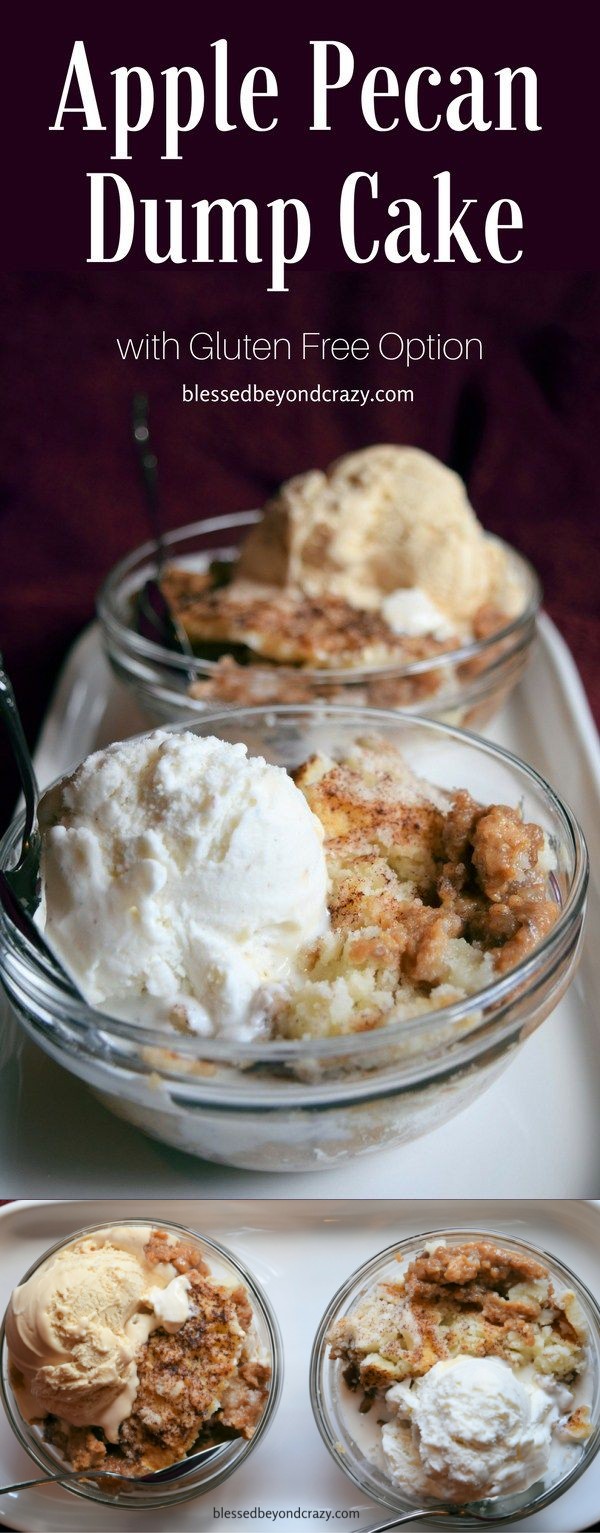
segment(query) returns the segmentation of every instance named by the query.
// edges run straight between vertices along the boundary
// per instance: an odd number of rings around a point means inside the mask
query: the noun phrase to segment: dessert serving
[[[285,482],[258,519],[251,514],[221,518],[166,536],[159,573],[163,595],[190,648],[190,656],[171,654],[143,637],[148,548],[124,561],[109,579],[98,600],[108,652],[118,674],[135,685],[145,706],[162,718],[174,718],[183,705],[176,688],[185,688],[187,708],[216,703],[241,706],[269,702],[343,701],[351,688],[355,704],[404,707],[473,721],[497,705],[521,671],[532,636],[540,592],[533,572],[514,550],[483,531],[458,475],[427,453],[408,446],[377,445],[346,455],[323,472],[314,469]],[[237,548],[214,542],[237,532],[243,539]]]
[[[541,827],[525,822],[518,807],[478,804],[465,790],[444,791],[414,776],[397,747],[375,736],[361,740],[339,761],[315,753],[291,775],[237,745],[190,733],[157,731],[95,754],[42,798],[40,813],[45,932],[91,1003],[119,1015],[154,1021],[200,1038],[224,1033],[235,1039],[312,1037],[368,1030],[434,1011],[483,989],[529,954],[551,929],[560,911],[550,881],[555,856]]]
[[[0,910],[0,974],[21,1026],[54,1059],[92,1087],[110,1109],[169,1144],[226,1164],[279,1171],[325,1168],[342,1158],[414,1139],[472,1102],[558,1002],[575,968],[584,918],[587,875],[586,845],[574,817],[536,773],[495,747],[431,721],[320,705],[208,713],[191,728],[155,732],[96,753],[44,795],[40,807],[41,901],[36,918],[75,984],[72,989]],[[22,841],[17,817],[0,847],[2,866],[13,867]]]
[[[344,456],[324,473],[314,470],[285,482],[243,544],[237,563],[228,571],[220,564],[204,574],[174,567],[163,576],[163,591],[198,654],[228,646],[211,679],[193,684],[192,696],[235,702],[265,701],[270,679],[272,699],[300,701],[312,696],[301,676],[303,668],[372,670],[426,659],[502,630],[523,608],[525,595],[501,545],[486,537],[470,505],[461,478],[428,454],[409,447],[377,446]],[[291,675],[255,674],[249,667],[264,660],[279,666],[298,668]]]
[[[12,1294],[5,1321],[10,1383],[22,1419],[73,1469],[107,1470],[127,1478],[143,1477],[184,1459],[193,1449],[235,1439],[252,1439],[264,1414],[272,1383],[272,1362],[259,1333],[249,1290],[215,1254],[210,1262],[193,1238],[137,1221],[82,1233],[50,1253]]]
[[[523,1244],[491,1235],[467,1234],[413,1240],[373,1261],[357,1277],[350,1304],[333,1303],[316,1346],[327,1381],[318,1394],[327,1441],[342,1427],[336,1451],[350,1454],[350,1473],[375,1475],[379,1484],[389,1486],[390,1500],[463,1506],[502,1499],[507,1511],[545,1496],[572,1474],[597,1445],[598,1431],[591,1412],[598,1388],[595,1373],[597,1353],[584,1293],[575,1291],[553,1261]]]

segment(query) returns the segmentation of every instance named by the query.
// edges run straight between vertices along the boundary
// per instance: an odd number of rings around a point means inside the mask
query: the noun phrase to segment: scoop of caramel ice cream
[[[14,1381],[26,1419],[35,1420],[53,1412],[76,1427],[96,1422],[112,1440],[131,1409],[138,1382],[135,1359],[155,1324],[154,1300],[177,1274],[169,1262],[151,1266],[144,1249],[151,1229],[141,1226],[105,1230],[67,1245],[43,1263],[25,1283],[14,1290],[7,1314],[6,1333]]]
[[[467,624],[485,603],[491,601],[503,583],[505,559],[502,549],[485,535],[458,475],[430,455],[410,446],[376,445],[342,457],[325,472],[311,470],[284,483],[276,497],[266,506],[263,520],[248,534],[237,569],[242,578],[296,587],[311,597],[337,596],[357,607],[377,609],[386,595],[403,587],[423,591],[443,614],[455,622]]]

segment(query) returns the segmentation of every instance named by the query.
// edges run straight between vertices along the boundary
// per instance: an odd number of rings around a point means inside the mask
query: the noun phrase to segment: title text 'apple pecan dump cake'
[[[498,1245],[491,1239],[466,1240],[462,1245],[431,1243],[399,1274],[373,1283],[349,1313],[335,1322],[328,1335],[331,1361],[342,1364],[344,1398],[357,1442],[363,1436],[367,1453],[398,1486],[412,1493],[458,1503],[509,1495],[527,1489],[550,1472],[554,1478],[568,1467],[591,1432],[588,1405],[575,1403],[587,1370],[587,1323],[574,1292],[556,1293],[547,1266],[526,1253]]]
[[[192,1448],[238,1435],[250,1439],[259,1423],[269,1393],[271,1365],[262,1354],[248,1291],[241,1282],[234,1286],[226,1273],[213,1274],[197,1247],[156,1227],[118,1226],[73,1240],[47,1259],[12,1295],[6,1322],[11,1382],[24,1419],[39,1426],[44,1436],[75,1469],[102,1468],[135,1478],[182,1459]]]
[[[359,741],[340,760],[314,755],[293,774],[248,754],[245,746],[185,732],[156,732],[98,752],[43,797],[40,807],[45,932],[93,1005],[117,1015],[206,1037],[224,1035],[240,1040],[350,1034],[431,1012],[480,991],[528,955],[551,928],[559,913],[550,882],[553,854],[542,828],[525,822],[519,809],[500,804],[481,806],[465,790],[444,791],[415,776],[397,748],[380,737]]]
[[[192,683],[191,693],[195,698],[235,703],[309,700],[313,692],[307,671],[351,671],[402,668],[496,634],[524,609],[525,593],[503,547],[485,534],[469,502],[461,478],[430,455],[412,447],[380,445],[339,458],[325,473],[313,469],[284,483],[246,539],[236,563],[217,562],[203,570],[172,566],[162,577],[163,590],[198,657],[219,662],[210,676]],[[409,684],[417,698],[440,685],[435,673],[425,667]],[[382,705],[405,700],[400,678],[387,696],[393,678],[378,682],[377,701]],[[464,661],[464,678],[472,662]],[[330,697],[339,695],[333,682]]]

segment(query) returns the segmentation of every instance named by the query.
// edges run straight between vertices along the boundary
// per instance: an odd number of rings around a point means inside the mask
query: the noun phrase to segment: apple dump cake
[[[527,1253],[479,1236],[458,1245],[432,1241],[396,1276],[387,1274],[362,1292],[353,1308],[333,1324],[327,1337],[331,1360],[342,1368],[341,1388],[353,1430],[360,1437],[360,1419],[368,1417],[370,1455],[396,1485],[415,1494],[458,1503],[516,1493],[544,1478],[550,1464],[556,1473],[561,1456],[584,1442],[592,1431],[588,1404],[582,1403],[582,1386],[588,1367],[587,1324],[579,1301],[572,1291],[557,1292],[546,1264]]]
[[[104,1469],[135,1478],[181,1460],[193,1448],[235,1436],[251,1438],[265,1409],[272,1371],[260,1345],[248,1291],[242,1282],[233,1284],[226,1273],[215,1275],[195,1244],[148,1225],[117,1226],[75,1239],[50,1256],[12,1296],[6,1323],[11,1382],[22,1413],[75,1469]]]
[[[480,805],[463,789],[442,790],[414,775],[398,748],[380,737],[359,740],[339,761],[314,754],[290,776],[284,769],[247,754],[246,746],[190,733],[157,731],[96,753],[43,797],[40,807],[45,928],[49,938],[95,1007],[204,1038],[221,1034],[239,1040],[310,1037],[364,1031],[436,1010],[480,991],[529,954],[549,932],[560,911],[550,879],[555,857],[544,832],[510,805]]]
[[[433,663],[445,654],[498,633],[523,611],[526,599],[522,583],[502,546],[484,534],[458,476],[428,454],[410,447],[381,445],[361,450],[338,460],[324,473],[314,470],[285,482],[244,541],[237,561],[197,571],[173,564],[162,576],[163,593],[198,657],[217,662],[210,675],[191,683],[191,695],[201,700],[234,703],[305,700],[315,695],[309,672],[319,672],[319,696],[338,697],[345,677],[323,688],[327,672],[391,671],[395,673],[365,682],[364,702],[401,705],[428,695],[441,685]],[[482,660],[477,656],[458,661],[463,682],[475,673]],[[422,667],[409,678],[396,674],[417,661]]]

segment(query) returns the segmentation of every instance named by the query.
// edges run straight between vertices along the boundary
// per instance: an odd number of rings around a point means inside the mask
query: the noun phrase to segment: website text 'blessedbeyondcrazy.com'
[[[327,1523],[356,1521],[361,1517],[360,1508],[309,1508],[297,1506],[293,1508],[267,1508],[260,1506],[249,1508],[229,1508],[213,1506],[213,1520],[257,1521],[259,1523],[266,1521],[277,1524],[289,1521],[299,1522],[318,1521]]]
[[[183,384],[181,397],[184,404],[270,404],[280,407],[285,404],[326,404],[339,403],[363,407],[373,403],[387,403],[410,404],[414,402],[414,391],[410,388],[379,388],[374,390],[363,387],[344,388],[340,387],[316,385],[311,388],[300,387],[268,388],[251,383],[240,388],[221,387],[209,388]]]

